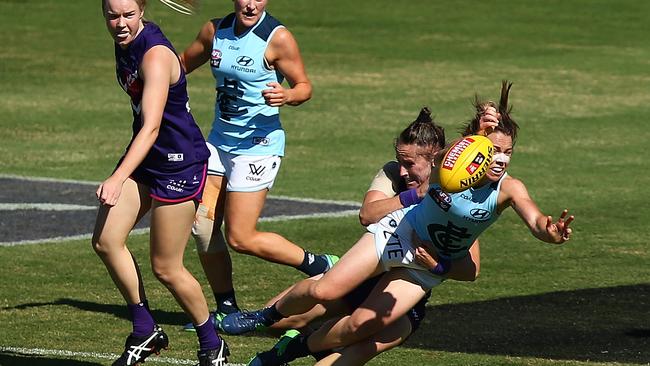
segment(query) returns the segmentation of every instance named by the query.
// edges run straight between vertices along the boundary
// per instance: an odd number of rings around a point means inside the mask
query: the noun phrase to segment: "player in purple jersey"
[[[257,231],[257,223],[269,192],[279,169],[284,148],[284,133],[279,126],[278,108],[287,105],[297,106],[310,99],[312,87],[305,70],[297,43],[292,33],[266,12],[267,0],[234,0],[234,12],[221,19],[214,19],[205,23],[196,38],[180,56],[188,74],[208,62],[217,81],[217,92],[215,116],[210,136],[217,136],[208,142],[213,153],[209,162],[208,175],[203,204],[199,207],[193,231],[199,257],[217,304],[215,319],[219,320],[227,314],[238,310],[232,278],[232,264],[227,245],[236,251],[294,267],[310,276],[324,272],[339,258],[331,255],[309,253],[277,233]],[[229,150],[219,144],[230,144],[243,147]],[[225,221],[225,238],[220,228]],[[287,80],[289,86],[282,86],[282,78]],[[185,330],[193,330],[192,324],[187,324]],[[243,64],[249,65],[244,71],[239,71]],[[234,119],[242,125],[233,125]],[[226,141],[225,135],[233,139]]]
[[[201,286],[183,265],[183,254],[206,179],[206,168],[209,152],[201,132],[190,113],[185,75],[174,49],[157,25],[143,20],[146,0],[102,0],[102,7],[107,27],[115,43],[116,70],[118,82],[130,97],[133,116],[133,137],[111,176],[101,183],[96,192],[100,205],[92,240],[93,248],[104,263],[116,286],[126,301],[133,328],[126,341],[124,352],[112,365],[117,366],[141,364],[150,355],[168,346],[168,337],[156,323],[150,312],[137,262],[126,246],[126,241],[132,228],[147,212],[151,210],[150,258],[152,269],[158,280],[167,287],[195,325],[199,342],[198,360],[200,366],[225,365],[228,352],[226,344],[216,333]]]

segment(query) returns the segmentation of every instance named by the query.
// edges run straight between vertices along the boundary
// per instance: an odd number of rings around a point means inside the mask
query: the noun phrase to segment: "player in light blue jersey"
[[[445,134],[443,129],[434,122],[429,108],[425,107],[420,110],[418,117],[403,130],[394,141],[394,148],[396,159],[385,164],[374,177],[365,195],[359,214],[360,223],[365,226],[377,223],[380,219],[394,211],[416,204],[427,195],[434,153],[445,146]],[[249,366],[262,365],[284,353],[283,346],[287,342],[292,343],[296,337],[308,336],[319,324],[314,327],[314,323],[350,314],[364,302],[383,274],[380,274],[367,280],[340,299],[317,305],[306,313],[285,318],[273,324],[272,329],[289,329],[270,350],[256,354]],[[399,345],[419,328],[426,315],[426,304],[431,293],[430,290],[419,302],[402,317],[387,327],[384,332],[388,335],[380,340],[367,339],[351,348],[314,354],[317,359],[324,357],[331,359],[333,353],[339,354],[348,362],[358,363],[366,362],[379,354]],[[470,248],[470,254],[460,261],[455,261],[452,270],[446,275],[451,279],[462,281],[474,281],[478,275],[480,263],[479,241]],[[290,289],[290,287],[267,302],[269,306],[273,304]],[[497,121],[494,116],[485,115],[481,118]]]
[[[213,19],[204,25],[196,38],[180,56],[188,73],[208,62],[216,83],[215,115],[208,141],[211,152],[208,169],[208,180],[193,230],[200,259],[217,303],[216,318],[238,310],[232,280],[232,266],[226,243],[235,251],[259,257],[269,261],[294,267],[310,276],[322,273],[331,267],[338,257],[327,255],[316,255],[304,250],[278,234],[258,231],[256,226],[268,193],[275,181],[284,154],[285,134],[280,122],[279,107],[286,105],[297,106],[310,99],[312,87],[306,73],[297,43],[291,33],[276,19],[266,12],[267,0],[234,0],[234,12],[220,19]],[[221,229],[222,221],[225,222],[225,239]],[[289,87],[281,86],[285,78]]]
[[[289,362],[292,357],[339,347],[354,347],[356,343],[372,340],[381,341],[388,326],[401,317],[419,301],[429,290],[445,280],[454,262],[466,256],[473,240],[507,208],[512,207],[536,238],[548,243],[561,244],[569,240],[572,231],[569,225],[574,219],[564,210],[557,221],[541,212],[528,193],[522,182],[506,174],[516,137],[518,126],[509,114],[508,97],[511,84],[503,82],[500,104],[496,109],[499,124],[484,131],[494,144],[495,156],[486,174],[476,187],[454,194],[444,193],[435,180],[437,173],[431,175],[434,179],[424,200],[418,205],[393,212],[374,225],[341,259],[337,265],[317,280],[303,280],[270,307],[255,311],[232,314],[223,319],[222,325],[229,333],[249,331],[260,325],[268,326],[288,316],[304,313],[317,304],[341,298],[369,277],[385,273],[364,303],[349,316],[326,324],[308,337],[297,338],[288,344],[282,359],[275,359],[276,363]],[[419,262],[419,246],[431,255],[430,262]],[[442,155],[439,151],[434,161],[439,164]],[[480,104],[481,110],[494,108]],[[480,133],[475,128],[471,133]]]

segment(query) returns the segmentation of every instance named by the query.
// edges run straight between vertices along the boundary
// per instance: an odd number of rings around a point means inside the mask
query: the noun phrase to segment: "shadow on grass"
[[[635,285],[559,292],[461,304],[451,304],[427,308],[427,315],[419,330],[410,337],[405,347],[430,349],[443,351],[584,361],[633,363],[645,364],[650,363],[650,284]]]
[[[93,362],[69,360],[70,359],[53,358],[49,358],[41,356],[27,355],[14,352],[0,351],[0,365],[25,366],[57,366],[61,365],[72,366],[100,366],[103,364]]]
[[[63,298],[52,302],[27,303],[11,307],[5,307],[4,310],[17,309],[23,309],[47,306],[58,306],[62,305],[76,308],[80,310],[92,312],[110,314],[128,321],[128,313],[125,305],[104,304],[75,299]],[[176,326],[180,327],[190,322],[190,318],[183,312],[172,312],[160,310],[152,310],[151,313],[156,322],[162,326],[167,330],[166,326]],[[268,337],[277,338],[284,332],[279,331],[273,334],[266,332],[257,331],[239,336],[244,337]],[[1,362],[0,366],[5,366]]]
[[[650,364],[650,284],[635,285],[570,291],[507,298],[485,301],[427,307],[427,315],[418,331],[410,337],[404,347],[443,351],[584,361]],[[18,309],[54,305],[72,306],[81,310],[111,314],[127,320],[126,306],[97,303],[65,298],[54,302],[21,304],[10,309]],[[154,318],[162,325],[182,325],[189,319],[184,313],[153,310]],[[264,335],[256,332],[256,336]]]
[[[128,315],[126,305],[104,304],[75,299],[64,298],[51,302],[27,303],[4,309],[25,309],[35,307],[63,305],[73,307],[81,310],[93,312],[111,314],[119,318],[128,319]],[[183,325],[190,321],[188,316],[183,312],[172,312],[160,310],[152,310],[152,315],[160,325]]]

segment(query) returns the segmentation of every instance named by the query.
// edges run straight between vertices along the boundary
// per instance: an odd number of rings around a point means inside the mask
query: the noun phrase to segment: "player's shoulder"
[[[506,176],[502,178],[502,183],[501,181],[502,188],[504,185],[509,186],[520,186],[524,185],[523,181],[519,180],[521,179],[516,178],[509,174],[506,175]]]
[[[383,166],[381,170],[388,176],[391,177],[399,177],[399,173],[400,167],[398,162],[396,161],[387,161]]]
[[[381,170],[384,174],[386,178],[390,181],[392,188],[395,192],[400,192],[406,190],[406,182],[400,174],[400,166],[399,162],[395,161],[390,161],[385,163]]]
[[[525,186],[524,182],[510,175],[505,176],[507,177],[502,178],[500,185],[500,191],[503,195],[504,193],[510,198],[520,195],[528,195],[526,186]]]
[[[284,27],[282,23],[272,16],[267,13],[262,20],[255,28],[252,32],[263,41],[269,41],[269,37],[272,36],[272,40],[277,40],[279,36],[281,38],[292,37],[289,31]]]
[[[208,21],[212,23],[216,30],[217,29],[223,29],[228,28],[234,25],[235,17],[235,13],[233,12],[221,18],[214,18]]]

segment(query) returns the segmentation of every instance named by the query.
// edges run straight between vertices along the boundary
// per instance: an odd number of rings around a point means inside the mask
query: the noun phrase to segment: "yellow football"
[[[476,135],[472,135],[463,138],[452,145],[448,150],[444,157],[439,170],[439,182],[442,189],[447,192],[452,193],[459,192],[474,186],[485,174],[492,160],[494,148],[491,140],[484,136]]]

